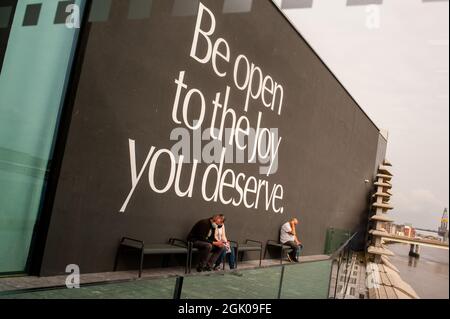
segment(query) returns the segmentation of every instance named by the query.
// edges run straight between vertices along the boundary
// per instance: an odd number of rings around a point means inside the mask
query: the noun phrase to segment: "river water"
[[[408,256],[410,246],[407,244],[394,244],[387,247],[396,255],[389,258],[394,265],[400,270],[400,274],[403,280],[413,287],[417,294],[424,299],[449,299],[449,250],[420,246],[420,258],[416,259]]]

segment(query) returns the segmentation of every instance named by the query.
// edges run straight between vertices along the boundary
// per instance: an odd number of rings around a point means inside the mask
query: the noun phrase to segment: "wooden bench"
[[[116,255],[114,266],[114,271],[118,270],[117,269],[119,256],[121,252],[124,248],[134,250],[138,252],[140,260],[139,263],[139,279],[142,275],[142,271],[144,258],[145,255],[166,255],[164,256],[179,254],[186,255],[185,273],[188,273],[190,270],[190,264],[191,248],[189,244],[185,246],[183,241],[176,239],[170,239],[168,244],[148,244],[144,243],[144,241],[127,237],[123,237],[120,242]]]

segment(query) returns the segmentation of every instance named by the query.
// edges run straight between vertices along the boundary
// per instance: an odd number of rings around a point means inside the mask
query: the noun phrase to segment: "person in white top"
[[[286,254],[289,261],[298,262],[298,259],[303,248],[303,246],[299,239],[298,239],[296,231],[296,227],[299,223],[297,218],[292,218],[291,220],[283,224],[281,228],[280,235],[280,244],[291,246],[292,250]]]
[[[220,216],[224,219],[221,225],[220,224],[218,228],[216,228],[214,236],[216,241],[221,241],[224,245],[225,249],[221,255],[217,260],[215,264],[213,269],[215,270],[219,270],[220,266],[227,254],[229,254],[229,265],[230,269],[234,269],[236,268],[234,247],[233,249],[233,246],[232,248],[229,241],[226,236],[225,227],[225,217],[222,213]]]

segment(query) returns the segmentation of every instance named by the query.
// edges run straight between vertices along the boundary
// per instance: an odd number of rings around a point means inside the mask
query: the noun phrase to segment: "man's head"
[[[213,216],[212,215],[211,219],[210,219],[213,226],[216,225],[220,226],[221,224],[222,226],[225,220],[225,218],[223,214],[217,214]]]
[[[298,219],[294,217],[294,218],[291,219],[290,222],[295,225],[297,225],[299,223]]]

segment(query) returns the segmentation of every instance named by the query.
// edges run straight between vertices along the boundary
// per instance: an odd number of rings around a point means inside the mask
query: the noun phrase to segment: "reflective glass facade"
[[[68,4],[77,4],[82,12],[85,0],[67,1],[51,1],[19,0],[0,2],[0,16],[1,48],[0,63],[1,68],[0,79],[0,255],[0,273],[22,272],[26,270],[32,236],[40,212],[41,202],[48,174],[51,169],[52,149],[70,72],[79,29],[66,27],[65,10]]]

